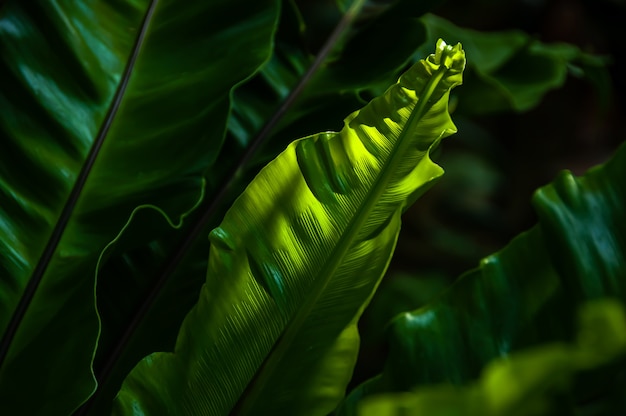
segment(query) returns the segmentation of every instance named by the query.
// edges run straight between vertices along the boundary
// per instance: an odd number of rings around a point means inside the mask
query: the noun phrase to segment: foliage
[[[626,294],[624,280],[626,232],[622,219],[622,207],[626,197],[626,188],[620,180],[626,173],[626,147],[624,144],[607,164],[592,170],[579,179],[565,171],[551,184],[536,192],[534,203],[540,218],[539,224],[519,236],[501,251],[482,260],[480,267],[463,275],[445,292],[421,309],[399,314],[389,326],[390,353],[384,372],[355,390],[338,414],[354,414],[357,402],[365,396],[388,391],[407,391],[434,383],[467,384],[477,379],[489,362],[511,355],[512,366],[518,361],[531,368],[553,368],[552,374],[559,379],[568,372],[590,368],[575,359],[562,360],[570,354],[564,344],[577,337],[571,317],[588,301],[612,297],[623,301]],[[611,389],[595,383],[595,379],[616,380],[626,371],[623,361],[618,365],[587,373],[572,390],[563,393],[558,414],[573,414],[576,405],[592,400],[596,406],[605,406],[611,415],[623,412],[621,388]],[[607,306],[605,319],[600,311],[598,321],[584,317],[584,334],[594,340],[595,354],[606,358],[619,357],[622,352],[620,340],[624,334],[619,313],[613,312],[618,306]],[[536,372],[522,390],[530,393],[544,381],[550,384],[545,372]],[[485,398],[481,393],[475,398],[477,409],[466,414],[479,414]],[[459,396],[460,400],[467,395],[474,397],[476,389],[472,387]],[[526,349],[546,342],[556,343],[534,350]],[[485,373],[481,382],[490,384],[493,376]],[[442,387],[441,392],[450,392],[453,387]],[[497,372],[506,368],[494,363]],[[596,325],[591,331],[589,321]],[[425,406],[420,398],[418,406]]]
[[[619,301],[602,299],[589,302],[581,308],[579,320],[579,331],[576,344],[554,343],[526,349],[493,361],[486,365],[478,381],[462,388],[446,385],[437,385],[419,388],[415,393],[400,393],[377,396],[363,400],[360,405],[359,415],[374,415],[428,414],[433,415],[490,415],[495,416],[516,415],[567,414],[563,394],[555,404],[552,399],[568,387],[576,372],[597,368],[610,363],[626,352],[626,312]]]
[[[385,94],[346,118],[344,127],[339,133],[322,133],[294,142],[254,178],[209,237],[212,243],[207,278],[199,300],[183,324],[174,353],[158,353],[147,357],[131,372],[118,397],[114,414],[156,414],[162,409],[182,414],[225,414],[236,406],[238,414],[324,414],[332,411],[344,394],[358,346],[356,323],[365,301],[370,297],[389,263],[400,227],[400,216],[405,207],[441,175],[441,169],[429,160],[430,149],[455,130],[447,108],[449,90],[459,83],[466,62],[460,45],[452,47],[439,40],[435,54],[411,67]],[[208,394],[207,401],[196,398]]]
[[[237,413],[326,414],[343,398],[358,354],[357,322],[387,268],[399,234],[400,216],[444,171],[429,159],[441,138],[456,130],[448,114],[449,89],[461,81],[462,50],[438,43],[436,55],[428,56],[439,36],[454,44],[461,40],[470,54],[465,86],[450,99],[459,116],[531,109],[552,89],[563,85],[567,71],[606,86],[605,62],[570,45],[541,43],[521,32],[483,33],[460,28],[428,12],[437,1],[340,1],[321,4],[295,0],[181,2],[140,0],[61,2],[7,0],[0,8],[0,187],[0,414],[91,415],[110,414],[114,402],[118,414],[220,414]],[[492,310],[508,319],[519,313],[533,323],[557,309],[564,321],[588,295],[623,297],[623,231],[620,225],[620,198],[608,191],[603,199],[582,197],[570,175],[536,197],[542,224],[501,252],[504,257],[520,248],[529,256],[522,270],[541,271],[524,286],[493,286],[486,296],[459,297],[457,308],[479,306],[487,323]],[[414,350],[397,348],[422,336],[401,330],[389,338],[394,348],[383,376],[384,391],[414,388],[413,373],[392,361]],[[495,335],[487,331],[478,346],[467,344],[468,352],[452,368],[465,382],[478,376],[483,365],[498,355],[491,344]],[[544,333],[527,335],[528,325],[512,320],[506,328],[524,339],[519,348],[553,340]],[[616,172],[583,178],[579,189],[603,188],[621,175]],[[487,269],[485,265],[462,279],[440,299],[451,297]],[[383,311],[377,322],[384,322],[422,296],[408,296],[406,305]],[[503,304],[514,298],[519,308],[507,315],[486,305]],[[424,345],[434,352],[443,339],[428,335]],[[592,381],[607,380],[613,372],[590,372]],[[576,383],[581,392],[594,384]]]

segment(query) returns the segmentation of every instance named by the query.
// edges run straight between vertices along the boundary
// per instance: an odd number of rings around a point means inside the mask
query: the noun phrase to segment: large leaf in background
[[[427,29],[430,42],[439,38],[462,42],[468,53],[473,57],[468,66],[466,88],[460,92],[459,110],[466,113],[477,114],[506,110],[525,111],[537,105],[546,93],[563,85],[569,71],[577,76],[587,76],[598,88],[601,95],[606,99],[610,83],[605,67],[605,59],[584,53],[575,46],[562,43],[544,44],[522,31],[484,32],[458,27],[443,18],[428,13],[421,19]],[[429,53],[427,49],[423,49],[423,54]]]
[[[533,201],[540,217],[539,224],[514,240],[502,251],[483,260],[479,268],[464,275],[438,299],[421,309],[399,315],[392,321],[390,335],[390,351],[386,369],[381,376],[356,389],[345,403],[342,414],[354,414],[354,406],[362,396],[384,391],[406,391],[426,384],[447,382],[463,384],[475,379],[488,362],[518,349],[539,343],[570,340],[575,333],[571,317],[582,301],[610,296],[626,301],[626,226],[623,215],[626,198],[626,145],[622,145],[613,158],[603,166],[591,170],[582,178],[575,178],[568,172],[563,173],[550,185],[539,190]],[[621,388],[611,388],[614,383],[624,386],[623,376],[626,368],[622,363],[612,368],[604,368],[586,375],[578,383],[569,398],[571,402],[593,401],[609,408],[609,414],[621,414],[625,411]]]
[[[328,414],[343,396],[359,349],[356,322],[386,268],[394,248],[403,210],[443,172],[428,156],[430,148],[455,130],[447,109],[450,88],[460,83],[465,62],[460,45],[450,47],[439,41],[435,54],[415,65],[381,97],[347,118],[340,133],[322,133],[295,142],[260,172],[227,213],[221,225],[212,232],[208,274],[198,302],[183,323],[174,353],[155,353],[141,361],[127,378],[116,400],[115,414],[155,414],[224,415],[234,410],[239,414]]]
[[[196,2],[183,8],[175,2],[126,1],[114,2],[95,1],[88,4],[13,1],[3,5],[0,17],[0,75],[4,82],[0,97],[0,143],[3,161],[0,165],[0,334],[0,385],[2,414],[66,414],[85,400],[95,387],[91,364],[99,328],[94,296],[95,268],[102,249],[117,235],[136,206],[148,204],[159,206],[171,217],[181,216],[194,205],[201,193],[203,171],[214,162],[222,143],[231,86],[249,76],[267,56],[276,14],[267,1],[238,7],[231,2]],[[148,242],[157,227],[146,224],[133,239]],[[245,54],[232,55],[231,50],[246,50]]]
[[[478,381],[461,388],[445,384],[422,387],[411,393],[395,393],[379,395],[365,400],[359,406],[359,416],[425,415],[435,416],[526,416],[579,414],[563,396],[575,374],[613,363],[626,352],[626,314],[622,304],[610,299],[601,299],[584,304],[579,313],[579,328],[576,344],[554,343],[523,350],[493,361],[487,365]],[[619,414],[616,410],[604,409],[605,414]]]

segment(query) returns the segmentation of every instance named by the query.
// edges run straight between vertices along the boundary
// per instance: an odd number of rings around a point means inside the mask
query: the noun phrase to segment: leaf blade
[[[449,47],[440,42],[435,55],[419,63],[382,97],[346,119],[344,129],[338,133],[323,133],[294,142],[259,174],[228,212],[221,225],[210,234],[212,243],[207,280],[199,302],[183,323],[175,353],[158,353],[146,358],[134,369],[117,397],[115,414],[130,414],[138,407],[149,413],[158,408],[181,414],[225,414],[234,408],[241,414],[253,413],[269,414],[289,410],[291,415],[330,412],[343,394],[349,376],[343,368],[343,380],[329,380],[316,370],[322,362],[343,362],[347,349],[354,359],[358,345],[354,336],[355,320],[377,285],[387,265],[397,237],[400,216],[407,203],[428,187],[443,171],[428,158],[429,148],[455,131],[447,110],[449,89],[460,83],[465,61],[460,45]],[[303,385],[300,367],[293,365],[296,357],[305,360],[305,369],[324,382],[315,388]],[[172,389],[157,384],[155,380],[171,379],[177,387],[182,374],[193,375],[193,379],[184,387]],[[198,391],[213,401],[198,398]],[[366,256],[373,256],[374,262],[365,261]],[[311,353],[303,356],[303,348]]]
[[[242,27],[228,27],[235,17],[224,19],[213,10],[220,7],[218,2],[180,7],[173,2],[136,0],[111,3],[98,0],[82,6],[74,3],[10,2],[3,7],[0,22],[2,49],[0,73],[15,81],[0,97],[0,142],[10,150],[3,154],[0,195],[2,243],[0,250],[2,309],[0,317],[6,359],[0,371],[0,384],[5,398],[0,405],[1,413],[67,414],[85,400],[96,386],[91,367],[99,326],[94,297],[95,268],[102,250],[116,236],[137,206],[158,207],[173,219],[187,214],[202,192],[204,170],[214,163],[222,143],[231,87],[254,71],[266,56],[275,16],[273,8],[264,8],[265,2],[245,10],[253,16],[248,29],[259,37],[250,37]],[[230,60],[227,45],[245,47],[249,52]],[[132,244],[149,242],[154,230],[148,225]],[[6,333],[7,321],[16,309],[13,330]],[[57,226],[58,241],[47,239]],[[32,390],[42,397],[33,401]],[[218,83],[215,73],[224,73]]]

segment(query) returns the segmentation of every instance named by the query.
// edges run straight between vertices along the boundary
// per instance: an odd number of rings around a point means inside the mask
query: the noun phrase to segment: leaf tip
[[[455,72],[461,72],[464,70],[466,62],[465,53],[460,42],[455,45],[448,45],[443,39],[439,38],[436,43],[435,55],[431,55],[434,64],[443,66],[446,68]]]

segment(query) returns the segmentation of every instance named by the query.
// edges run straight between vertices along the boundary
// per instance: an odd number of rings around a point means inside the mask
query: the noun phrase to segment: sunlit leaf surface
[[[452,47],[438,41],[435,54],[413,66],[383,95],[347,118],[341,132],[322,133],[296,141],[260,172],[227,213],[221,225],[212,232],[207,280],[198,303],[183,323],[174,353],[155,353],[142,361],[127,378],[117,398],[115,414],[146,414],[225,415],[232,411],[242,414],[327,414],[343,396],[359,348],[356,320],[378,284],[393,252],[403,210],[443,172],[428,158],[429,149],[455,130],[447,110],[449,90],[461,82],[465,59],[460,45]]]

